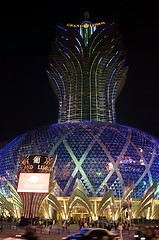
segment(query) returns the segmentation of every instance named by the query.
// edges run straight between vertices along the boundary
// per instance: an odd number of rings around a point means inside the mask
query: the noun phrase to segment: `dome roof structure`
[[[53,191],[54,196],[71,196],[76,180],[79,179],[88,197],[89,196],[103,196],[111,188],[115,197],[120,197],[127,186],[134,182],[134,190],[136,198],[141,198],[146,190],[158,179],[159,171],[159,140],[148,134],[134,128],[110,123],[82,121],[84,122],[70,122],[54,124],[30,131],[18,137],[4,147],[0,153],[0,171],[1,179],[0,183],[2,196],[10,197],[10,192],[5,180],[9,180],[13,184],[17,171],[20,166],[20,160],[22,157],[41,156],[51,157],[57,154],[57,158],[54,167],[56,186]]]

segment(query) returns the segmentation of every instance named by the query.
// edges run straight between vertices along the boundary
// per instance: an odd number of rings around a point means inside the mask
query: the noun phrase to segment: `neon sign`
[[[100,23],[88,24],[90,23],[76,24],[67,24],[68,27],[82,27],[86,28],[94,26],[97,26],[105,24],[105,22],[98,22]]]
[[[26,166],[27,168],[27,169],[35,171],[33,172],[38,172],[40,170],[50,171],[52,168],[53,167],[48,165],[51,163],[52,159],[51,157],[48,157],[35,155],[35,156],[23,157],[22,162],[22,164]]]

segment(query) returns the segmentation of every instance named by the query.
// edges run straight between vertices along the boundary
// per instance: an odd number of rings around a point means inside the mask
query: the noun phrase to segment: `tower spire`
[[[90,15],[88,11],[85,11],[84,14],[84,19],[87,20],[89,19]]]

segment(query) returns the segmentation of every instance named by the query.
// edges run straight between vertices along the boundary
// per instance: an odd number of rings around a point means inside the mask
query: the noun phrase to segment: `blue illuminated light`
[[[79,48],[75,45],[76,48],[79,53],[80,53],[80,52]]]
[[[108,62],[106,66],[106,69],[110,63],[114,58],[116,56],[113,56]]]
[[[66,31],[67,31],[67,29],[63,27],[59,26],[57,26],[57,27]]]
[[[79,44],[81,47],[81,44],[79,40],[77,39],[79,38],[75,38],[76,40]]]
[[[60,37],[66,40],[67,40],[69,39],[63,36]]]

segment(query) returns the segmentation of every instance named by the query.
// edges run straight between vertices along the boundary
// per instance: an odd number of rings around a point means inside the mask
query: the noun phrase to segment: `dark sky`
[[[129,67],[126,84],[116,103],[117,123],[135,127],[153,135],[159,138],[159,115],[158,113],[159,99],[159,21],[158,6],[153,4],[153,1],[140,2],[140,7],[137,1],[112,1],[103,1],[104,5],[98,3],[97,5],[79,2],[67,3],[46,0],[40,3],[35,4],[23,1],[21,7],[14,2],[10,6],[7,1],[1,10],[0,59],[0,78],[1,82],[0,93],[1,112],[0,119],[0,142],[5,140],[9,141],[21,134],[29,130],[45,125],[57,122],[57,100],[52,91],[45,71],[48,65],[48,56],[51,50],[51,41],[53,41],[55,36],[55,27],[57,22],[70,23],[81,23],[83,19],[84,10],[90,11],[90,21],[95,22],[106,21],[114,18],[118,22],[120,31],[123,37],[123,43],[124,47],[127,51],[127,64]]]

